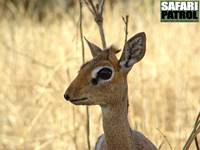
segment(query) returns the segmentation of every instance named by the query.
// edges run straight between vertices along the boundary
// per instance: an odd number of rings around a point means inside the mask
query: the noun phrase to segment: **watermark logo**
[[[192,0],[184,1],[176,0],[178,1],[165,0],[161,0],[160,3],[161,22],[199,22],[199,0]]]

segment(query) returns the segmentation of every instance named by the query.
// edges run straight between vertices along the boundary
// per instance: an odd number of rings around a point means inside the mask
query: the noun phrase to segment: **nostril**
[[[65,94],[64,93],[64,97],[67,101],[68,100],[70,99],[69,95]]]

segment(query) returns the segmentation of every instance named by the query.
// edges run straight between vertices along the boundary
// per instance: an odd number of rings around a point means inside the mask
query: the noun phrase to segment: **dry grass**
[[[0,77],[1,86],[0,91],[0,149],[63,149],[68,150],[81,149],[86,149],[85,114],[85,107],[75,107],[71,104],[64,101],[63,94],[66,88],[77,73],[81,64],[81,46],[78,34],[78,14],[71,17],[65,14],[63,20],[48,21],[41,24],[19,17],[15,20],[2,19],[0,23],[0,68],[1,72]],[[153,141],[158,146],[162,143],[161,150],[168,150],[170,147],[166,140],[166,138],[174,150],[180,150],[185,143],[192,129],[196,116],[200,110],[200,67],[199,63],[200,57],[200,46],[199,42],[200,32],[200,27],[199,23],[160,23],[159,16],[159,1],[151,10],[146,2],[142,7],[140,3],[130,4],[126,6],[119,3],[111,10],[107,4],[105,8],[105,31],[108,43],[113,43],[122,48],[124,40],[124,25],[121,17],[128,13],[130,15],[129,22],[129,37],[138,32],[145,31],[147,35],[147,52],[145,57],[142,62],[136,65],[129,75],[129,95],[130,101],[129,116],[132,127],[142,132]],[[98,106],[90,107],[91,121],[91,143],[93,147],[97,138],[102,132],[100,110]],[[91,17],[88,11],[84,7],[84,29],[85,37],[100,44],[100,40],[95,23],[91,22]],[[86,48],[86,61],[92,57]],[[159,131],[161,131],[166,137],[165,139]]]

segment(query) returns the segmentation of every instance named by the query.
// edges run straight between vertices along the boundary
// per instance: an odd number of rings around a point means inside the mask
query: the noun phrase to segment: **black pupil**
[[[108,68],[102,68],[97,74],[97,78],[103,79],[104,80],[108,80],[112,75],[112,70]]]

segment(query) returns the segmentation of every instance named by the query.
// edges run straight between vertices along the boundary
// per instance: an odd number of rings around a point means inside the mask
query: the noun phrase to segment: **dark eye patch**
[[[95,78],[94,77],[91,81],[93,85],[97,85],[98,81],[99,80]]]
[[[97,74],[96,78],[106,80],[110,79],[112,75],[112,70],[109,68],[103,68],[97,72]]]

